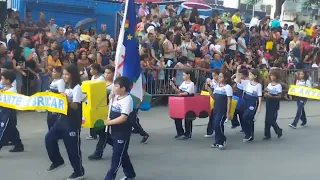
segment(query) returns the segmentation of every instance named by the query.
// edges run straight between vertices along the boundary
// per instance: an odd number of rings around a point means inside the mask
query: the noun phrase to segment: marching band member
[[[239,98],[239,100],[243,98],[243,91],[246,86],[249,82],[248,78],[247,80],[248,74],[248,69],[244,68],[245,69],[241,69],[242,66],[241,65],[237,67],[236,77],[235,81],[236,85],[236,90],[233,94]],[[240,107],[240,109],[236,109],[233,117],[232,124],[232,128],[235,128],[239,126],[240,125],[242,126],[242,118],[244,109]],[[240,120],[240,123],[239,122]]]
[[[266,98],[266,110],[265,121],[264,140],[268,140],[272,138],[271,137],[270,128],[273,127],[274,131],[275,131],[279,139],[282,135],[282,130],[278,125],[277,123],[278,111],[280,107],[280,100],[282,96],[282,86],[279,82],[280,78],[280,74],[276,69],[275,71],[271,71],[269,75],[271,81],[266,88],[265,91],[264,97]]]
[[[103,75],[102,73],[102,69],[100,65],[96,63],[92,64],[91,63],[90,70],[90,74],[92,75],[91,80],[98,80],[103,81],[105,80]],[[90,128],[90,135],[87,137],[85,138],[88,140],[93,140],[97,139],[97,132],[92,128]]]
[[[112,103],[109,118],[105,120],[105,124],[111,129],[111,135],[113,147],[113,151],[112,155],[111,166],[104,180],[115,180],[117,172],[120,166],[122,165],[125,176],[123,179],[134,179],[136,175],[129,157],[128,152],[129,145],[132,128],[132,122],[135,121],[132,114],[133,110],[133,102],[132,98],[128,92],[130,88],[130,82],[128,78],[123,76],[117,77],[114,82],[114,92],[110,97],[114,99]],[[116,97],[111,97],[114,95]]]
[[[179,96],[190,96],[194,95],[195,91],[195,86],[193,80],[192,82],[193,77],[193,73],[191,70],[187,70],[183,72],[183,80],[184,80],[178,89],[173,82],[174,81],[170,81],[171,86],[172,86],[176,93],[178,93]],[[185,130],[183,129],[182,124],[182,119],[177,119],[176,117],[175,121],[175,125],[177,133],[178,134],[174,137],[177,139],[184,139],[182,140],[190,139],[192,134],[192,120],[185,120]]]
[[[62,68],[61,66],[57,66],[53,68],[52,73],[52,79],[53,79],[50,85],[49,91],[56,93],[63,93],[65,90],[65,82],[62,78]],[[50,130],[51,128],[57,120],[58,119],[58,115],[57,113],[49,112],[48,110],[47,117],[47,121],[48,129]]]
[[[59,117],[57,121],[51,128],[47,134],[45,138],[45,143],[48,155],[52,163],[47,171],[51,172],[56,170],[64,165],[64,161],[60,153],[58,145],[58,139],[63,139],[68,155],[71,165],[73,168],[74,172],[69,176],[68,180],[78,180],[83,179],[85,174],[84,169],[82,165],[82,159],[80,145],[80,134],[82,119],[82,109],[81,102],[83,98],[81,87],[81,82],[79,72],[76,66],[71,64],[64,68],[63,73],[63,78],[66,84],[66,89],[63,94],[67,97],[68,101],[68,108],[67,115],[59,114]]]
[[[233,93],[232,88],[230,85],[231,83],[231,78],[230,74],[226,71],[223,71],[219,73],[218,83],[215,87],[213,93],[211,89],[207,84],[206,87],[214,101],[213,113],[214,113],[213,125],[215,133],[215,141],[211,147],[214,148],[225,149],[226,143],[226,137],[224,134],[224,123],[226,119],[230,120],[230,115],[232,96]]]
[[[1,107],[0,110],[0,149],[10,141],[14,146],[15,147],[8,152],[22,152],[24,151],[24,147],[22,143],[20,138],[20,134],[17,128],[17,111],[13,109],[9,108]],[[15,73],[11,71],[6,71],[1,74],[1,83],[4,87],[3,90],[9,92],[17,93],[17,89],[11,85],[15,81],[16,77]]]
[[[220,72],[219,69],[214,69],[212,73],[212,80],[209,78],[207,79],[207,83],[210,87],[213,92],[215,87],[216,86],[218,81],[219,73]],[[213,136],[213,121],[214,117],[213,110],[212,110],[210,115],[209,117],[209,121],[207,127],[207,132],[205,136],[203,137],[208,138],[214,137]]]
[[[252,141],[254,138],[254,119],[256,112],[260,112],[261,110],[262,96],[262,85],[259,83],[260,79],[260,72],[255,69],[251,69],[249,73],[249,78],[250,82],[244,87],[244,97],[243,95],[244,105],[243,122],[242,124],[243,130],[245,134],[243,141],[244,142]]]
[[[98,160],[102,159],[103,153],[106,146],[108,144],[112,146],[112,141],[110,133],[105,131],[105,127],[96,132],[97,135],[99,135],[99,140],[96,146],[95,152],[87,158],[90,160]],[[115,69],[113,66],[109,65],[107,65],[104,69],[104,78],[106,83],[107,93],[107,105],[109,102],[109,94],[112,92],[113,88],[113,81]]]
[[[307,101],[307,98],[301,97],[296,97],[297,99],[297,110],[296,115],[294,121],[290,124],[288,125],[292,128],[295,129],[297,128],[297,124],[300,119],[302,121],[301,126],[305,126],[307,122],[306,115],[304,107]],[[302,71],[300,71],[298,75],[298,80],[296,81],[296,85],[298,86],[302,86],[311,87],[311,83],[308,79],[308,77],[306,73]]]

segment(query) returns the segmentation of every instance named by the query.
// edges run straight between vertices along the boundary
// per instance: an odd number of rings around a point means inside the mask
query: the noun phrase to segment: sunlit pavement
[[[150,135],[149,144],[139,144],[141,138],[138,134],[132,136],[129,153],[137,175],[136,180],[249,180],[299,180],[303,179],[314,180],[319,179],[320,151],[320,107],[320,103],[316,101],[309,101],[306,106],[306,113],[309,117],[307,127],[295,129],[291,129],[287,124],[291,123],[296,111],[296,103],[282,101],[280,109],[278,122],[283,131],[283,137],[279,140],[272,129],[273,140],[266,142],[262,141],[263,136],[264,120],[265,112],[261,112],[256,123],[255,141],[250,143],[243,143],[240,129],[231,129],[230,125],[226,125],[227,149],[223,151],[209,148],[214,139],[206,139],[202,136],[205,134],[207,119],[199,119],[195,121],[192,140],[182,141],[174,140],[175,132],[174,123],[168,116],[167,107],[157,107],[148,112],[140,112],[141,124]],[[47,130],[45,113],[21,112],[18,117],[18,124],[26,151],[22,153],[13,154],[8,152],[9,146],[0,151],[0,180],[62,180],[67,178],[72,172],[65,149],[64,144],[60,142],[61,151],[67,166],[52,173],[47,173],[46,169],[50,164],[44,145],[44,137]],[[87,157],[93,152],[96,144],[96,140],[84,140],[88,133],[88,129],[82,129],[82,142],[83,164],[86,171],[87,180],[103,180],[110,165],[111,147],[107,146],[105,150],[104,159],[99,161],[88,161]],[[117,180],[124,176],[120,167]]]

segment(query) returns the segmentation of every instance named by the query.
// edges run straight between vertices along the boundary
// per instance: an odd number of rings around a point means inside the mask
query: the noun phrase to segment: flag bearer
[[[111,135],[113,147],[113,151],[112,155],[111,166],[104,180],[115,180],[117,172],[120,166],[122,165],[125,176],[123,179],[127,180],[135,178],[136,175],[129,157],[128,152],[132,127],[131,123],[135,120],[133,116],[133,101],[131,97],[128,92],[130,89],[130,82],[128,78],[123,76],[117,77],[114,82],[114,90],[115,96],[112,101],[111,109],[108,120],[106,118],[105,124],[111,128]]]

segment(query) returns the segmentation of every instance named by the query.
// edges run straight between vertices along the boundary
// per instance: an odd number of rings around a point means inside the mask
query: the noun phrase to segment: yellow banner
[[[43,92],[37,93],[31,96],[27,96],[15,93],[4,91],[0,91],[0,106],[17,110],[23,110],[21,111],[30,110],[47,110],[51,112],[66,114],[67,114],[68,105],[67,98],[63,95],[50,92]]]
[[[306,87],[304,86],[290,85],[290,87],[288,93],[290,95],[301,97],[307,98],[311,99],[320,100],[320,90],[313,88]]]

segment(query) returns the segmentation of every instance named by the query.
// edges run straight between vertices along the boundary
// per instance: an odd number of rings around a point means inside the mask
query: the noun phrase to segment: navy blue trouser
[[[94,138],[97,138],[97,134],[94,128],[90,128],[90,136]]]
[[[254,138],[254,119],[257,109],[257,102],[252,100],[246,100],[245,103],[245,109],[242,118],[242,127],[246,137],[250,137]]]
[[[81,145],[80,136],[80,130],[81,129],[72,127],[68,121],[70,119],[63,118],[59,118],[55,124],[54,124],[46,135],[45,138],[45,143],[48,155],[52,163],[58,165],[64,163],[64,161],[60,153],[58,145],[58,141],[59,139],[63,139],[67,152],[69,159],[75,173],[79,174],[84,175],[84,169],[82,165],[82,159],[80,145]]]
[[[215,141],[214,145],[215,144],[223,145],[226,141],[226,136],[224,134],[224,123],[226,119],[226,118],[225,114],[216,113],[213,119],[213,128],[215,132]]]
[[[96,134],[99,135],[99,139],[97,144],[96,147],[95,154],[99,156],[102,156],[105,148],[107,144],[111,145],[112,147],[112,143],[111,134],[109,132],[105,132],[105,128],[101,129],[100,129],[96,131]]]
[[[212,135],[214,131],[213,124],[214,118],[214,114],[212,110],[211,112],[211,116],[210,114],[209,119],[207,127],[207,135]]]
[[[182,123],[182,119],[174,119],[175,123],[176,131],[177,131],[177,135],[184,135],[188,137],[191,137],[192,136],[192,132],[193,124],[192,120],[183,120],[185,121],[184,125],[185,123],[185,131],[183,128]]]
[[[48,130],[50,130],[57,120],[58,118],[58,114],[56,113],[48,112],[47,115],[47,120]]]
[[[299,120],[300,120],[300,118],[303,123],[307,123],[306,115],[304,107],[306,103],[306,100],[301,100],[297,101],[297,110],[295,118],[292,124],[292,125],[296,126]]]
[[[236,109],[232,120],[231,122],[233,127],[236,127],[241,125],[241,129],[242,127],[242,121],[243,111]]]
[[[1,116],[0,121],[0,149],[10,141],[11,142],[16,146],[23,146],[20,138],[20,134],[17,128],[17,115],[15,110],[7,109],[9,110],[3,110],[7,112],[4,112],[0,113]]]
[[[280,128],[277,123],[276,120],[277,122],[278,113],[278,109],[273,107],[267,107],[266,110],[265,122],[265,126],[264,133],[265,137],[271,137],[270,127],[271,128],[272,126],[276,134],[279,134],[280,130]]]
[[[148,136],[148,133],[144,130],[139,121],[141,120],[138,118],[138,110],[135,109],[134,112],[135,110],[134,116],[135,122],[132,124],[133,130],[134,131],[138,133],[142,136]]]
[[[112,155],[111,166],[105,178],[105,180],[114,180],[116,177],[116,175],[121,165],[123,169],[123,171],[124,173],[127,178],[134,178],[136,175],[131,162],[128,154],[128,150],[129,146],[130,138],[126,139],[120,138],[113,136],[111,136],[113,144],[113,151]]]

